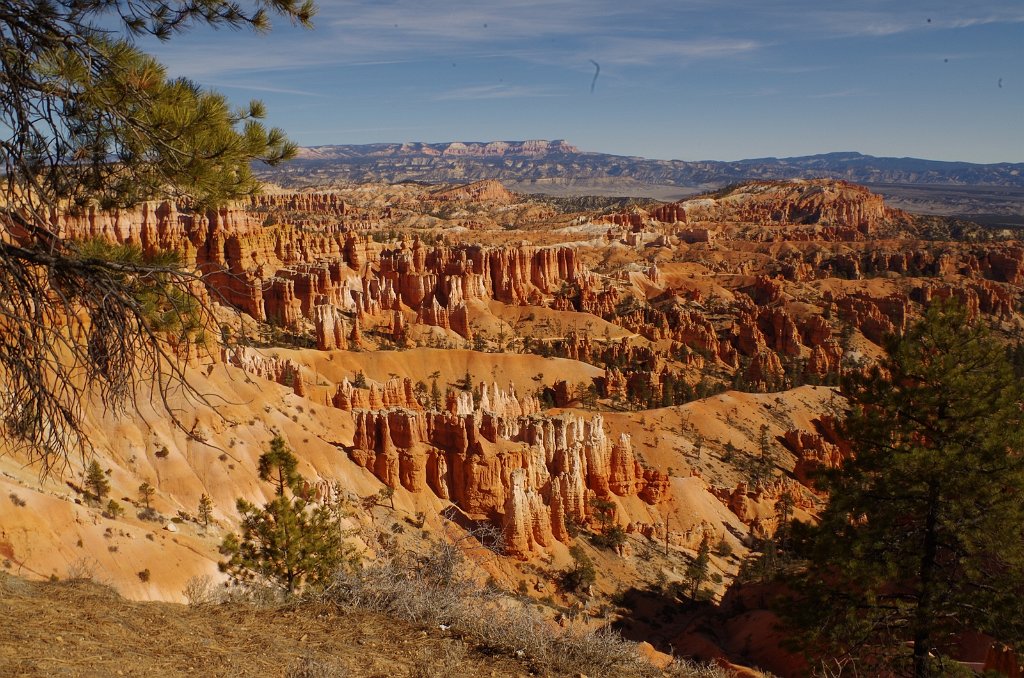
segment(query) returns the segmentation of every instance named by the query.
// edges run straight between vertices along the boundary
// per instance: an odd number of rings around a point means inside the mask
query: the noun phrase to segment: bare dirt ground
[[[441,629],[422,629],[381,615],[314,605],[263,610],[234,603],[196,608],[167,603],[142,603],[125,600],[108,588],[89,581],[31,582],[0,574],[0,676],[106,677],[111,676],[285,676],[297,678],[360,677],[440,677],[530,676],[529,667],[508,657],[490,656],[471,644],[448,636]]]

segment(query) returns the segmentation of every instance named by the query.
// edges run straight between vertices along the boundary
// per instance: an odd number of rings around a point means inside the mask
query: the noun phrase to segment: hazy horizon
[[[369,146],[415,144],[421,144],[434,146],[455,143],[478,144],[501,143],[518,143],[528,141],[544,141],[549,142],[562,141],[577,148],[581,153],[588,153],[641,158],[647,160],[693,162],[716,162],[731,163],[748,161],[773,159],[778,160],[834,155],[855,155],[882,160],[919,160],[923,161],[956,164],[963,163],[985,165],[1024,165],[1024,161],[1000,161],[984,163],[956,159],[950,160],[916,156],[876,155],[849,149],[820,151],[797,155],[792,154],[771,156],[754,156],[731,158],[693,158],[661,157],[616,153],[581,146],[569,138],[556,137],[548,139],[516,139],[506,138],[482,139],[453,139],[435,140],[413,139],[396,139],[366,142],[301,144],[301,147],[311,149],[344,146]]]

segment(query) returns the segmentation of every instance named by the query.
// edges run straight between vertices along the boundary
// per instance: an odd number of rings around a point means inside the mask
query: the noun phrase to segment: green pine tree
[[[86,468],[84,484],[89,496],[87,497],[99,505],[110,490],[110,484],[104,471],[97,460],[93,459]]]
[[[298,461],[287,447],[286,441],[278,434],[271,440],[269,451],[260,456],[258,464],[258,474],[260,479],[273,483],[276,497],[284,497],[286,488],[296,493],[303,479],[297,472]]]
[[[9,439],[46,470],[65,467],[71,455],[90,447],[81,427],[89,393],[115,411],[135,404],[137,382],[154,383],[164,404],[170,391],[187,385],[180,363],[202,339],[196,317],[206,302],[198,284],[203,272],[187,269],[178,253],[143,254],[138,247],[77,242],[62,238],[53,229],[53,215],[98,207],[131,206],[148,199],[173,198],[187,209],[205,209],[258,191],[251,162],[278,163],[297,151],[281,130],[263,126],[264,108],[258,100],[236,108],[223,96],[184,78],[170,77],[162,65],[136,47],[136,35],[170,39],[198,25],[266,30],[274,14],[308,27],[316,8],[310,0],[77,0],[73,1],[4,0],[0,8],[3,57],[0,61],[0,130],[4,130],[0,167],[5,187],[0,222],[0,291],[5,309],[3,333],[7,339],[0,348],[0,415]]]
[[[1020,613],[1020,596],[1024,588],[1024,386],[1015,378],[1004,349],[981,324],[970,322],[962,307],[936,304],[902,339],[889,341],[887,357],[867,375],[854,375],[843,385],[851,406],[842,430],[853,445],[854,457],[826,479],[830,501],[809,541],[810,567],[800,582],[805,595],[794,618],[816,629],[813,645],[857,657],[865,668],[874,662],[873,672],[922,677],[948,673],[943,655],[960,633],[977,630],[1020,648],[1024,642],[1024,620]]]
[[[241,517],[241,535],[230,534],[222,541],[221,552],[230,557],[219,566],[237,584],[248,586],[269,585],[291,595],[307,587],[324,585],[346,561],[347,553],[338,516],[330,507],[316,504],[301,495],[304,479],[296,471],[297,461],[279,436],[272,441],[270,450],[261,456],[259,462],[259,477],[274,486],[274,499],[259,507],[243,499],[237,499],[237,509]]]

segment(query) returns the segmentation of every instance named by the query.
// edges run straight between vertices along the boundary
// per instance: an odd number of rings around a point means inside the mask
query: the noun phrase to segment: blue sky
[[[157,55],[171,71],[223,92],[239,104],[256,97],[268,105],[268,120],[303,145],[415,141],[474,141],[565,138],[584,150],[659,158],[728,160],[841,151],[979,162],[1024,162],[1024,0],[781,1],[759,0],[321,0],[313,31],[295,28],[280,19],[267,36],[229,30],[197,30],[164,44],[143,40],[141,46]],[[592,93],[594,60],[601,67]]]

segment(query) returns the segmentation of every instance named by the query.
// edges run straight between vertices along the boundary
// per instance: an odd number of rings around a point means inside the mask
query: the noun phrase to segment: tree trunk
[[[926,518],[923,549],[919,573],[920,579],[920,591],[914,618],[913,651],[913,668],[915,678],[926,678],[929,674],[929,658],[932,615],[931,605],[933,595],[932,586],[937,550],[937,529],[939,502],[939,491],[937,482],[933,481],[929,484],[928,511]]]

